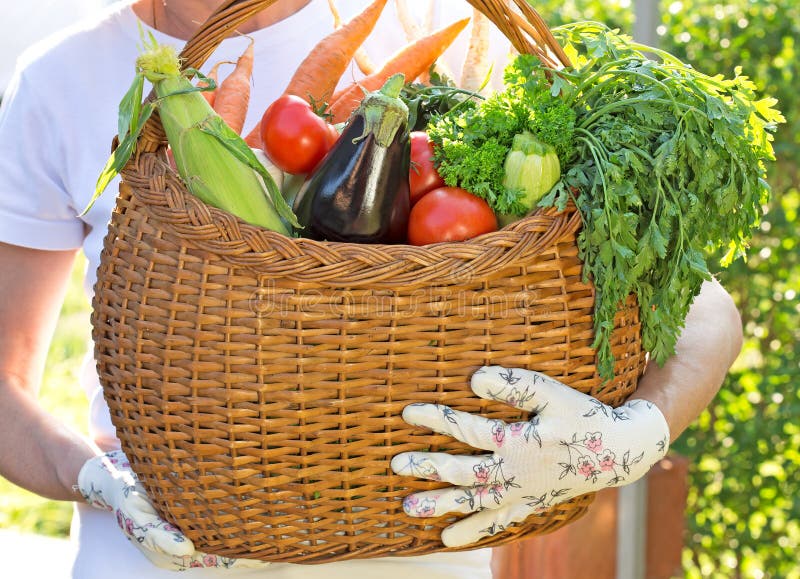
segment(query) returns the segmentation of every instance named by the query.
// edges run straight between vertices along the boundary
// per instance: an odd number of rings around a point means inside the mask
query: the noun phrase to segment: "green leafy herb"
[[[596,23],[576,23],[553,30],[575,66],[558,74],[553,88],[576,113],[574,154],[564,163],[565,177],[540,204],[564,207],[569,199],[574,200],[584,220],[578,243],[586,277],[592,279],[596,288],[595,337],[600,373],[608,379],[614,372],[609,339],[618,305],[632,292],[639,299],[643,346],[660,365],[671,355],[690,306],[703,281],[710,278],[706,259],[709,251],[722,247],[728,249],[723,265],[744,254],[754,226],[759,222],[769,191],[765,163],[774,158],[771,141],[776,124],[784,121],[771,99],[757,99],[753,84],[737,70],[734,79],[706,76],[667,53],[633,43],[631,39]],[[658,55],[659,61],[647,59],[645,52]]]
[[[458,88],[450,78],[435,71],[432,67],[429,73],[430,77],[429,83],[410,82],[405,85],[400,96],[409,109],[409,131],[420,131],[425,129],[433,116],[448,113],[470,99],[483,99],[481,94]]]
[[[547,71],[536,57],[522,54],[505,70],[505,89],[480,102],[470,101],[455,109],[432,118],[427,130],[436,147],[436,159],[440,173],[448,185],[461,187],[486,200],[496,212],[522,215],[528,211],[522,190],[505,188],[503,165],[516,135],[525,131],[532,133],[539,140],[554,147],[561,160],[570,156],[573,147],[571,135],[576,113],[557,95],[551,94]]]

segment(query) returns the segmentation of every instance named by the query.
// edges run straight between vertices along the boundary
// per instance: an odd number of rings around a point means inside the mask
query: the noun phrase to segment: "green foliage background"
[[[686,577],[800,578],[800,420],[800,350],[800,259],[798,215],[800,208],[800,35],[800,3],[795,0],[686,0],[661,2],[660,46],[685,60],[704,73],[730,76],[737,65],[754,80],[763,95],[777,98],[788,123],[779,128],[775,143],[778,160],[769,171],[774,194],[765,219],[755,233],[748,262],[739,261],[718,275],[735,299],[743,316],[746,344],[720,393],[698,422],[682,436],[674,448],[692,459],[691,486],[687,516],[689,529],[683,558]],[[633,34],[634,10],[629,0],[539,0],[533,3],[551,26],[567,20],[600,20]]]
[[[776,97],[788,122],[780,127],[775,143],[779,158],[769,173],[774,192],[766,217],[754,237],[749,261],[740,261],[718,275],[737,301],[745,325],[746,345],[721,392],[697,423],[676,443],[676,450],[688,456],[692,462],[684,568],[687,578],[747,577],[800,579],[800,467],[800,350],[800,258],[798,216],[800,209],[800,28],[800,3],[796,0],[685,0],[661,2],[660,46],[681,57],[705,73],[730,75],[737,65],[756,82],[763,94]],[[88,335],[88,307],[78,281],[84,264],[79,262],[51,351],[43,397],[51,410],[79,429],[85,428],[85,403],[75,376],[75,362]],[[68,532],[70,505],[43,500],[0,479],[0,526],[63,536]],[[630,0],[536,0],[535,5],[551,26],[571,20],[600,20],[632,33],[633,11]]]

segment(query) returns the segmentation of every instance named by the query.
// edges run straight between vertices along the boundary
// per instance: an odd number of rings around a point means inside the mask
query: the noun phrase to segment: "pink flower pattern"
[[[489,464],[485,462],[481,462],[480,464],[475,466],[473,469],[475,473],[475,479],[478,484],[485,484],[488,482],[490,473]]]
[[[505,437],[505,424],[497,420],[492,426],[491,430],[493,439],[498,448],[502,447]]]
[[[509,425],[509,429],[511,433],[512,437],[516,437],[520,436],[526,427],[527,423],[523,422],[516,422],[518,423],[513,423]]]
[[[599,432],[592,433],[587,433],[584,440],[584,444],[587,449],[594,453],[598,453],[603,449],[602,434]]]
[[[602,471],[608,472],[614,469],[616,457],[614,453],[611,450],[607,449],[598,456],[599,461],[599,465]]]
[[[435,499],[426,498],[419,504],[416,511],[418,516],[425,517],[430,517],[434,516],[436,508],[436,503]]]
[[[112,511],[119,527],[130,540],[141,548],[145,548],[147,533],[155,529],[161,529],[171,533],[176,544],[187,540],[177,527],[165,520],[157,519],[144,523],[139,523],[138,511],[126,509],[129,505],[123,499],[134,493],[143,495],[144,491],[139,485],[135,474],[131,469],[129,461],[121,451],[114,451],[97,457],[87,464],[89,471],[84,477],[79,490],[88,503],[97,508]],[[171,558],[171,569],[184,570],[191,567],[208,567],[229,568],[237,566],[237,559],[206,554],[198,552],[192,555]]]
[[[598,471],[597,470],[594,463],[590,457],[586,456],[583,456],[578,459],[578,472],[584,476],[588,479],[596,475]]]
[[[596,483],[600,474],[608,473],[612,475],[608,482],[608,486],[615,486],[626,480],[622,473],[629,474],[629,468],[640,461],[642,456],[631,458],[630,451],[625,452],[621,463],[617,458],[617,454],[608,448],[604,448],[602,432],[586,432],[582,439],[578,433],[574,433],[571,441],[562,440],[561,444],[567,451],[567,461],[559,463],[562,468],[560,479],[563,479],[570,475],[577,476],[583,476],[585,480],[591,480]]]

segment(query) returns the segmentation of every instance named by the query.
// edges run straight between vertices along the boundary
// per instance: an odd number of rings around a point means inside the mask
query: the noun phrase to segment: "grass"
[[[86,264],[85,258],[81,253],[73,268],[68,290],[49,352],[40,398],[43,405],[51,414],[81,432],[87,434],[87,400],[78,378],[79,367],[90,337],[89,313],[90,306],[82,287],[82,282]],[[59,537],[67,537],[72,514],[72,503],[44,499],[15,485],[0,476],[0,528]]]

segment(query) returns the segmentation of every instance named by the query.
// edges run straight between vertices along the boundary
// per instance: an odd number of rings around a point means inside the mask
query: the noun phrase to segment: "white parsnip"
[[[426,21],[430,29],[421,26],[414,16],[407,0],[395,0],[395,4],[397,15],[406,36],[407,42],[412,43],[431,33],[433,28],[432,19],[432,12],[433,4],[429,3],[429,9],[426,14]],[[441,59],[434,64],[434,70],[438,73],[449,78],[454,79],[453,73]],[[428,78],[427,72],[420,78],[424,81]],[[420,6],[416,3],[420,0],[415,0],[415,6]]]
[[[473,9],[472,25],[469,45],[464,62],[459,87],[472,91],[488,92],[490,88],[488,84],[484,85],[491,70],[490,47],[490,28],[491,24],[488,18],[479,9]]]
[[[406,0],[395,0],[397,15],[406,36],[407,42],[412,42],[422,37],[426,33],[411,13],[410,8]]]

